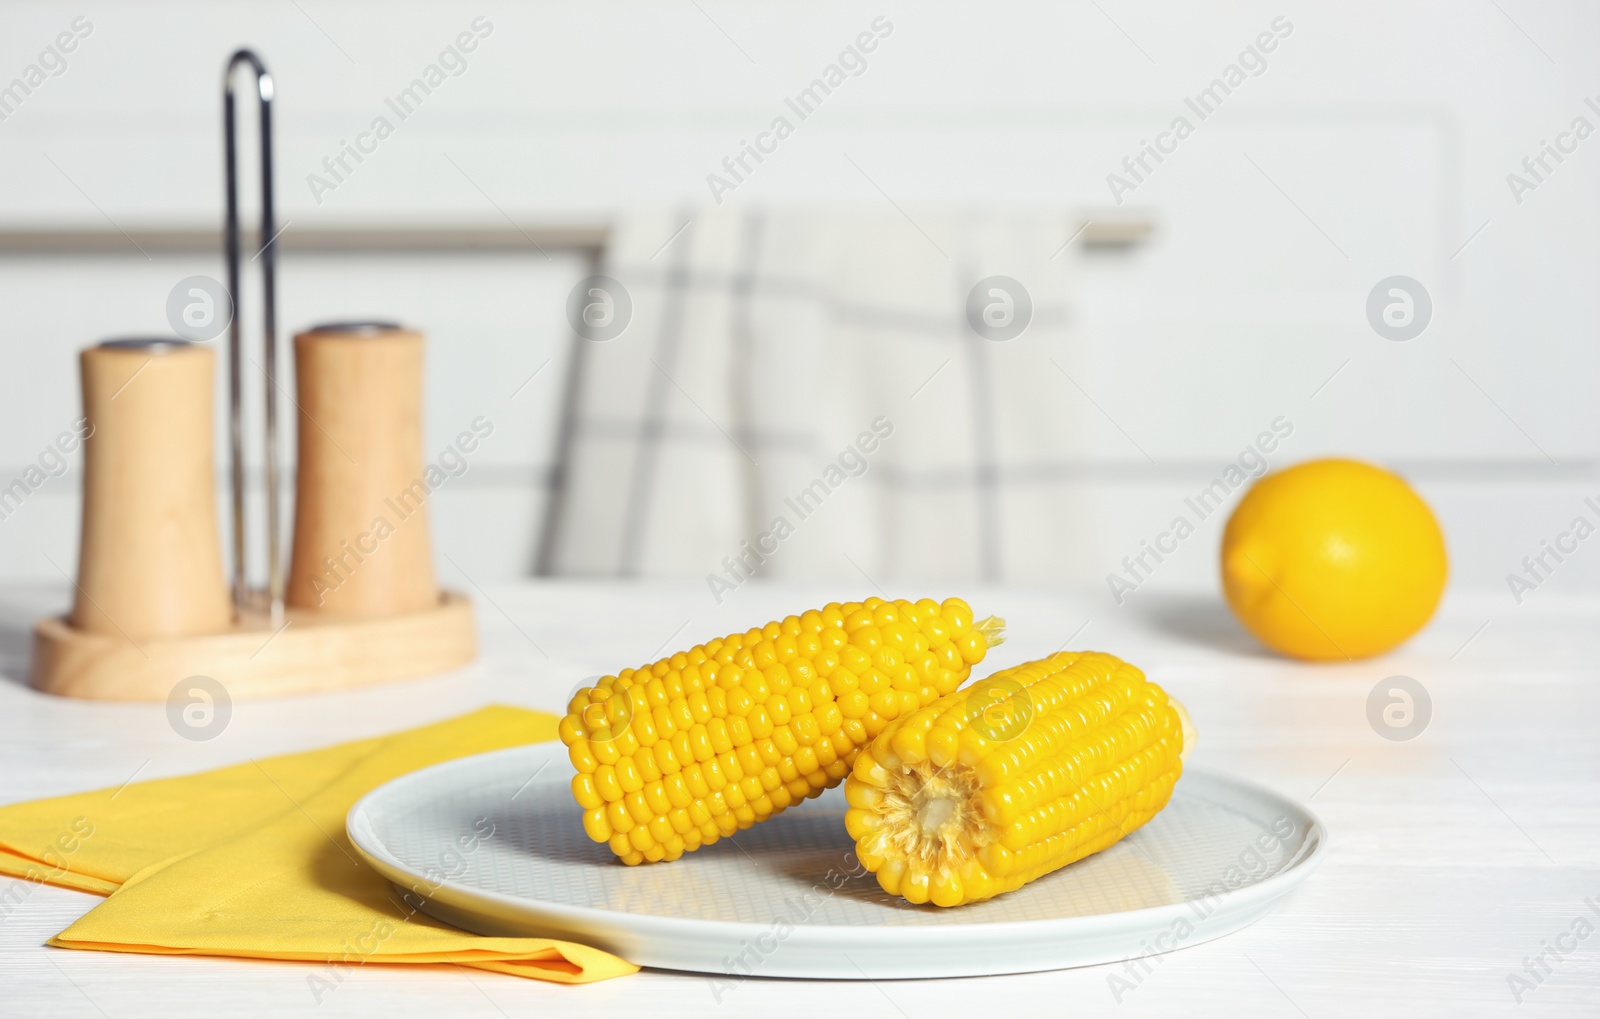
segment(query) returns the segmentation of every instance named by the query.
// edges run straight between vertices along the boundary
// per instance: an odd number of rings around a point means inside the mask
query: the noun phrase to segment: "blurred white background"
[[[549,494],[572,334],[563,305],[610,228],[639,215],[712,206],[706,178],[880,15],[894,26],[874,54],[723,206],[727,210],[805,206],[922,218],[999,209],[1036,211],[1065,245],[1082,222],[1151,224],[1145,240],[1119,248],[1076,241],[1033,268],[1072,294],[1067,341],[1078,379],[1108,416],[1085,404],[1073,460],[1075,555],[1020,579],[1097,585],[1278,414],[1296,425],[1276,464],[1332,453],[1373,459],[1406,473],[1437,509],[1451,545],[1455,584],[1506,592],[1506,575],[1600,496],[1596,273],[1600,268],[1600,140],[1585,140],[1518,202],[1506,179],[1579,117],[1600,128],[1600,7],[1574,2],[1277,4],[987,3],[727,3],[711,0],[461,6],[290,0],[266,3],[6,3],[0,10],[0,88],[82,16],[93,30],[0,124],[0,312],[7,352],[0,378],[0,485],[9,484],[78,414],[76,350],[105,336],[164,332],[167,292],[189,274],[221,275],[221,68],[235,46],[253,46],[275,75],[283,335],[320,320],[379,315],[417,326],[429,334],[427,456],[482,413],[498,426],[466,474],[433,497],[435,543],[481,583],[533,573]],[[0,577],[57,584],[76,556],[78,461],[0,523]],[[307,180],[394,97],[480,15],[493,29],[452,76],[320,203]],[[1174,119],[1278,17],[1294,30],[1119,208],[1106,178]],[[1407,343],[1380,338],[1366,320],[1367,293],[1393,274],[1421,280],[1435,304],[1428,330]],[[1212,586],[1221,513],[1154,577],[1157,588]],[[1600,548],[1583,547],[1550,583],[1571,593],[1600,590]],[[258,306],[247,288],[244,321],[254,330]]]

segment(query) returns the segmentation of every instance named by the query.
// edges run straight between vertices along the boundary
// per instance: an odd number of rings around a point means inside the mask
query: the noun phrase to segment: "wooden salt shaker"
[[[81,631],[116,636],[178,636],[219,632],[229,627],[232,611],[223,576],[216,504],[212,429],[214,354],[210,348],[175,339],[110,340],[80,352],[86,438],[81,539],[76,594],[69,623]]]

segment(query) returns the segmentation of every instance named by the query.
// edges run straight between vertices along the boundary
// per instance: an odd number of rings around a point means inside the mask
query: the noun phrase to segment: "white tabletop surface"
[[[1453,593],[1431,626],[1403,650],[1375,661],[1309,667],[1274,658],[1245,637],[1215,598],[1139,595],[1119,609],[1105,594],[974,589],[910,594],[966,596],[978,611],[1006,616],[1012,640],[992,655],[997,668],[1070,646],[1108,650],[1134,662],[1188,705],[1201,733],[1193,762],[1249,777],[1310,804],[1331,830],[1331,850],[1322,868],[1263,921],[1230,936],[1160,957],[1132,991],[1112,992],[1113,966],[984,979],[855,983],[748,980],[718,1006],[705,979],[658,971],[577,988],[448,967],[361,967],[319,1003],[308,986],[311,965],[51,950],[42,943],[100,900],[90,895],[42,886],[0,923],[0,1016],[349,1015],[1069,1015],[1076,1016],[1600,1015],[1600,601],[1541,599],[1516,606],[1504,592]],[[0,788],[1,804],[187,772],[423,724],[496,701],[556,710],[578,680],[828,600],[831,591],[750,584],[716,607],[702,584],[526,583],[474,592],[482,638],[481,660],[447,676],[340,694],[237,703],[227,729],[207,743],[177,737],[161,705],[76,702],[37,694],[25,686],[29,619],[65,605],[65,591],[0,588]],[[1420,681],[1433,707],[1428,727],[1408,742],[1383,739],[1368,720],[1368,695],[1379,681],[1400,674]],[[1551,974],[1516,1002],[1507,977],[1543,951]],[[1566,952],[1547,951],[1581,914],[1596,930]]]

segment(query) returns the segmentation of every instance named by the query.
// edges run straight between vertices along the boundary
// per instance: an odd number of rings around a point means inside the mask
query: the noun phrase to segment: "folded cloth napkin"
[[[409,731],[204,772],[0,808],[0,874],[111,896],[49,942],[56,947],[158,954],[215,955],[313,962],[320,967],[307,977],[315,994],[338,984],[352,967],[372,963],[446,963],[565,983],[590,982],[635,972],[638,967],[594,948],[557,940],[480,936],[456,929],[410,908],[385,878],[359,859],[345,832],[345,815],[360,796],[396,776],[454,757],[555,738],[557,720],[546,713],[493,705],[463,716]]]

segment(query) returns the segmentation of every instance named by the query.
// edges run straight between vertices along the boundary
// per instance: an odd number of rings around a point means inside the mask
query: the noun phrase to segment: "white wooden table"
[[[365,967],[317,1003],[301,964],[46,950],[43,942],[100,900],[90,895],[39,887],[0,926],[0,1016],[437,1015],[1023,1015],[1595,1015],[1600,1012],[1600,912],[1600,859],[1600,601],[1539,598],[1518,607],[1503,592],[1453,593],[1433,625],[1404,650],[1379,661],[1310,667],[1269,656],[1238,630],[1215,597],[1138,596],[1118,609],[1102,591],[1063,593],[971,589],[951,592],[1009,620],[1011,640],[992,660],[1009,664],[1071,644],[1109,650],[1136,662],[1189,706],[1201,731],[1195,763],[1243,774],[1311,804],[1331,829],[1332,848],[1322,868],[1261,923],[1222,939],[1161,957],[1134,990],[1113,994],[1105,967],[1001,978],[861,984],[751,980],[719,1007],[703,978],[655,971],[577,989],[449,968]],[[237,703],[228,729],[209,742],[191,743],[171,731],[162,705],[79,703],[38,695],[24,686],[28,619],[66,604],[64,590],[0,590],[0,751],[0,802],[12,802],[192,771],[421,724],[495,701],[556,710],[579,679],[827,600],[839,592],[751,584],[716,607],[701,584],[528,583],[476,593],[484,653],[478,663],[448,676],[314,698]],[[1382,739],[1368,719],[1368,695],[1379,681],[1398,674],[1418,679],[1431,698],[1432,721],[1409,742]],[[1567,931],[1582,914],[1597,932],[1546,958],[1551,975],[1516,1002],[1507,979]]]

